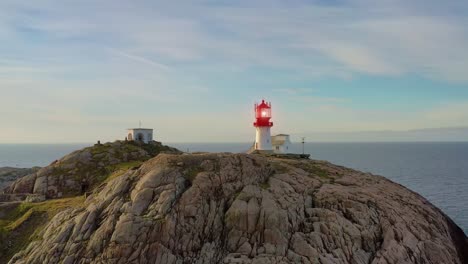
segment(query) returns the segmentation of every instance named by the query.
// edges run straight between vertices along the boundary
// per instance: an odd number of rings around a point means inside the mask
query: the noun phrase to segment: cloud
[[[220,124],[218,129],[239,129],[251,115],[232,115],[233,108],[251,110],[251,105],[244,106],[242,102],[266,93],[275,103],[275,129],[290,130],[352,131],[395,128],[408,129],[425,127],[467,125],[465,114],[468,110],[463,103],[437,104],[438,98],[410,113],[404,111],[397,102],[396,110],[387,111],[377,106],[370,109],[365,101],[349,94],[360,94],[359,81],[362,76],[399,78],[420,77],[435,80],[434,84],[442,89],[454,82],[462,83],[458,87],[463,90],[468,80],[468,23],[464,13],[468,4],[462,1],[439,2],[434,0],[420,1],[385,0],[381,1],[361,0],[341,1],[325,4],[321,1],[240,1],[230,4],[213,1],[190,1],[183,4],[159,1],[88,0],[78,1],[22,1],[6,0],[0,2],[0,90],[1,123],[21,130],[42,129],[45,136],[48,129],[36,120],[41,120],[51,125],[68,124],[64,139],[81,137],[78,130],[95,128],[86,124],[86,120],[103,127],[104,131],[113,135],[110,130],[141,117],[152,120],[164,118],[164,126],[181,119],[192,125],[200,124],[200,137],[210,138],[221,135],[210,127],[210,122]],[[333,83],[333,93],[319,87],[318,83],[326,85]],[[197,122],[205,113],[208,122]],[[125,119],[118,123],[113,117]],[[209,110],[216,111],[216,118]]]
[[[332,58],[343,64],[351,70],[357,72],[362,72],[371,74],[392,75],[397,75],[402,73],[400,69],[395,66],[390,64],[380,56],[375,54],[371,49],[363,47],[355,46],[349,43],[331,43],[323,45],[321,49]]]
[[[395,76],[410,73],[437,79],[462,82],[468,81],[468,53],[465,48],[468,44],[467,20],[455,15],[462,4],[444,6],[439,12],[426,6],[440,6],[434,1],[424,2],[383,1],[378,4],[368,1],[351,1],[338,5],[322,5],[318,3],[293,3],[286,5],[279,1],[254,3],[240,2],[235,5],[223,5],[214,3],[192,2],[180,6],[175,4],[142,2],[138,5],[122,1],[82,1],[73,4],[67,3],[46,2],[40,5],[32,3],[26,4],[7,1],[8,11],[16,13],[20,20],[11,18],[0,27],[12,30],[18,27],[35,29],[38,34],[45,34],[51,38],[52,46],[64,39],[74,41],[74,45],[92,40],[95,45],[111,45],[122,55],[151,64],[151,57],[201,65],[220,60],[225,65],[238,65],[245,69],[254,66],[273,67],[295,70],[308,74],[312,72],[341,77],[358,73]],[[154,65],[168,65],[157,61]]]
[[[168,70],[171,68],[170,67],[164,64],[156,62],[144,57],[138,56],[124,52],[117,50],[113,49],[109,49],[110,51],[111,52],[120,56],[133,60],[147,64],[163,70]]]

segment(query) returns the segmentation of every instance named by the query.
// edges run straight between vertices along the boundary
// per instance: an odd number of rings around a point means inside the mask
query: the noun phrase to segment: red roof
[[[261,104],[258,105],[257,108],[271,108],[271,107],[267,102],[266,104],[265,100],[262,100]]]

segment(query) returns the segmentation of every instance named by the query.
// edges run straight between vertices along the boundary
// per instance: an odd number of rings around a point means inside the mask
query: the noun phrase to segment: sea
[[[326,160],[335,164],[341,165],[362,171],[384,176],[393,181],[401,184],[425,197],[449,216],[468,234],[468,142],[428,142],[374,143],[318,143],[310,142],[303,145],[299,143],[293,144],[293,152],[302,153],[304,147],[304,152],[310,154],[312,159]],[[0,144],[0,166],[22,167],[45,166],[74,150],[82,148],[92,144]],[[183,151],[192,152],[246,152],[252,143],[167,143],[167,145],[176,147]]]

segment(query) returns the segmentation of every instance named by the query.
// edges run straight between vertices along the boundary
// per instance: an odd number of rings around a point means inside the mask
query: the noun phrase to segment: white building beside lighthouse
[[[272,136],[272,145],[274,153],[280,154],[287,153],[292,153],[291,150],[292,152],[291,146],[292,148],[292,143],[290,140],[290,136],[286,134],[277,134],[279,135]]]
[[[254,122],[254,126],[256,129],[256,134],[254,146],[253,145],[254,150],[264,152],[273,152],[272,142],[270,129],[274,123],[270,122],[271,116],[271,103],[263,101],[259,104],[255,104],[254,112],[255,111],[256,122]]]
[[[127,140],[132,141],[136,141],[140,142],[147,143],[151,142],[153,139],[153,129],[145,128],[129,128],[127,134]]]

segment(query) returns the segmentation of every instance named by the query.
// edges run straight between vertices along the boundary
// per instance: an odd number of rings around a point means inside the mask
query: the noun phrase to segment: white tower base
[[[256,127],[256,138],[254,148],[256,150],[272,152],[273,151],[271,138],[270,127]]]

